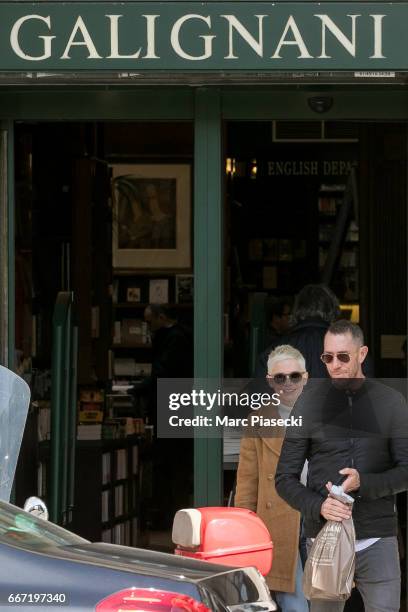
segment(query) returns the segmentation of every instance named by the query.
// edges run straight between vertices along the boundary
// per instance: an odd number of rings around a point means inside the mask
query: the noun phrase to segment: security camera
[[[328,96],[320,96],[308,98],[308,104],[311,109],[315,112],[321,114],[326,112],[330,110],[333,104],[333,98]]]

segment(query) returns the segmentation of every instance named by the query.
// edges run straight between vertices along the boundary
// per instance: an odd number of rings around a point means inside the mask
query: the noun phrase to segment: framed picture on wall
[[[163,304],[168,303],[168,289],[169,283],[168,279],[151,279],[149,282],[149,303],[154,304]]]
[[[141,291],[140,287],[128,287],[127,290],[126,294],[127,302],[140,302],[141,300]]]
[[[183,275],[176,275],[175,294],[175,299],[176,303],[193,303],[194,299],[194,275]]]
[[[117,164],[112,166],[113,226],[112,236],[113,268],[188,268],[191,263],[191,244],[190,229],[191,207],[190,166],[186,164]]]

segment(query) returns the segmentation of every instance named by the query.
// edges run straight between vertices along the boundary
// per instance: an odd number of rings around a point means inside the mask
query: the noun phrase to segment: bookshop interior
[[[148,303],[167,305],[170,319],[177,320],[193,341],[194,306],[193,237],[194,125],[188,121],[127,123],[21,122],[15,124],[15,338],[18,371],[31,386],[32,400],[16,476],[15,497],[19,506],[27,496],[37,494],[49,502],[50,476],[53,325],[59,292],[73,292],[73,318],[78,328],[75,394],[77,404],[74,509],[68,527],[87,539],[152,547],[151,532],[170,528],[175,509],[193,505],[193,445],[188,442],[178,450],[179,440],[157,439],[151,399],[136,390],[151,376],[153,326],[145,319]],[[406,273],[407,129],[405,122],[319,121],[226,122],[223,129],[224,197],[223,279],[224,377],[248,377],[253,374],[256,356],[268,346],[271,333],[280,334],[290,325],[290,314],[296,294],[307,284],[325,282],[337,296],[344,316],[362,325],[378,377],[406,377],[407,278]],[[227,501],[240,443],[232,436],[224,444],[224,494]]]

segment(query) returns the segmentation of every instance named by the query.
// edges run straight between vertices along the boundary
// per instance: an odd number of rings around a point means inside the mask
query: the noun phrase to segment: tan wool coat
[[[273,544],[273,559],[271,572],[265,577],[270,589],[275,591],[294,592],[297,561],[299,546],[300,514],[289,506],[276,492],[274,481],[275,474],[283,441],[283,437],[261,437],[260,430],[253,429],[250,437],[242,437],[240,452],[235,500],[235,506],[249,509],[257,513],[264,522],[269,530]],[[258,412],[267,417],[280,417],[275,407],[265,407]]]

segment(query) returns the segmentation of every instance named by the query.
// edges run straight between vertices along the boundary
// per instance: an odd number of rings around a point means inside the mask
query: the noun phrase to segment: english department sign
[[[225,71],[351,70],[408,70],[408,3],[351,2],[343,3],[285,2],[275,3],[253,2],[168,2],[82,3],[45,3],[0,3],[0,70],[100,70]]]

